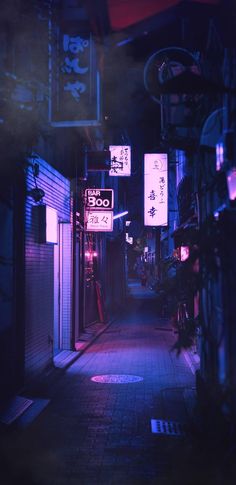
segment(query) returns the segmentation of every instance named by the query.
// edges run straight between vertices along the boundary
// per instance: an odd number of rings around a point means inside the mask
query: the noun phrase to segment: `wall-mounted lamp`
[[[32,197],[35,202],[40,202],[45,195],[45,192],[41,189],[37,187],[36,187],[27,192],[28,197],[29,196]]]
[[[32,212],[35,223],[36,233],[36,242],[45,244],[47,243],[52,244],[58,244],[58,215],[57,210],[45,204],[40,204],[32,207]]]
[[[187,246],[181,246],[180,249],[180,259],[183,263],[185,261],[189,258],[190,252],[189,247]]]
[[[173,255],[176,260],[183,262],[187,260],[189,260],[188,259],[190,255],[190,250],[189,246],[180,246],[173,251]]]
[[[229,129],[224,131],[223,136],[216,145],[216,171],[219,173],[224,173],[226,177],[228,193],[229,200],[231,206],[236,206],[236,176],[235,153],[235,148],[234,143],[235,135],[233,130]]]
[[[231,202],[235,202],[236,204],[236,167],[233,167],[227,171],[227,182],[229,198]]]

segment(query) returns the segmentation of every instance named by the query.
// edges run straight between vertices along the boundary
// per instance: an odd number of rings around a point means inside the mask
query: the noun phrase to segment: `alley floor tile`
[[[25,429],[13,428],[1,440],[2,465],[0,485],[9,485],[19,483],[26,485],[96,485],[177,484],[193,485],[218,484],[217,471],[212,465],[206,474],[206,459],[202,457],[200,447],[194,444],[191,436],[165,436],[152,433],[151,420],[173,421],[190,427],[196,398],[195,387],[195,377],[183,354],[177,356],[171,349],[175,340],[174,332],[162,330],[169,327],[169,321],[156,317],[155,298],[130,296],[124,313],[105,330],[94,342],[61,376],[54,388],[50,390],[50,402],[40,415]],[[108,376],[108,379],[93,379],[97,376]],[[194,461],[195,450],[201,458]],[[46,395],[38,397],[47,399]]]

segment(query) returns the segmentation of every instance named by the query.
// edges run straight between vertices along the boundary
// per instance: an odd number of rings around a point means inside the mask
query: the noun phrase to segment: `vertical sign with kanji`
[[[144,226],[166,226],[168,223],[168,163],[167,154],[162,153],[160,154],[145,154],[144,157]]]
[[[96,68],[96,53],[93,41],[92,36],[86,33],[80,32],[79,27],[73,22],[65,22],[61,25],[50,20],[49,25],[50,42],[49,47],[49,86],[50,90],[49,103],[49,120],[52,126],[58,127],[69,126],[83,126],[96,125],[100,123],[100,91],[99,74]]]
[[[85,218],[85,225],[86,231],[93,232],[112,232],[113,230],[113,211],[90,210],[86,210],[84,220]]]
[[[130,176],[131,174],[131,147],[129,146],[124,146],[110,145],[109,149],[111,153],[111,168],[109,172],[110,177],[111,176]]]

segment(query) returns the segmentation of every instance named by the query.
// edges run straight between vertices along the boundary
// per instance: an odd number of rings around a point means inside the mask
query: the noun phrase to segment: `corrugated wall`
[[[30,378],[35,374],[40,372],[52,362],[53,354],[54,306],[54,245],[50,244],[41,244],[37,242],[37,221],[34,216],[34,206],[38,204],[34,202],[33,198],[27,195],[26,197],[25,232],[25,333],[25,379]],[[30,163],[37,163],[39,166],[39,174],[36,180],[37,186],[46,192],[42,202],[58,211],[58,221],[70,222],[70,182],[60,174],[46,162],[40,158],[35,158],[35,160],[29,159]],[[26,179],[27,187],[27,191],[35,187],[35,182],[32,167],[28,167]],[[69,306],[67,311],[70,312]]]
[[[71,263],[71,246],[72,242],[71,235],[71,224],[60,224],[60,291],[60,314],[61,330],[60,349],[67,350],[71,349],[72,344],[71,339],[72,339],[71,314],[72,291],[71,290],[71,270],[72,272]]]

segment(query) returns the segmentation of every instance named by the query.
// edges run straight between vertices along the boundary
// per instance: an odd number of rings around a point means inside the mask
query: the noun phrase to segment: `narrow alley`
[[[236,484],[236,150],[236,1],[231,0],[8,0],[1,2],[0,17],[0,412],[0,485],[226,485]]]
[[[178,356],[171,350],[176,338],[168,319],[156,317],[156,296],[150,289],[133,280],[130,284],[126,307],[123,312],[58,379],[53,379],[36,395],[27,396],[32,399],[47,399],[47,407],[34,419],[27,418],[27,411],[20,417],[1,443],[1,453],[3,460],[1,485],[20,483],[27,485],[54,485],[136,484],[221,483],[217,468],[211,467],[207,471],[205,462],[191,462],[193,449],[191,430],[195,400],[194,360],[184,352]],[[170,428],[159,427],[155,421],[169,422]]]

